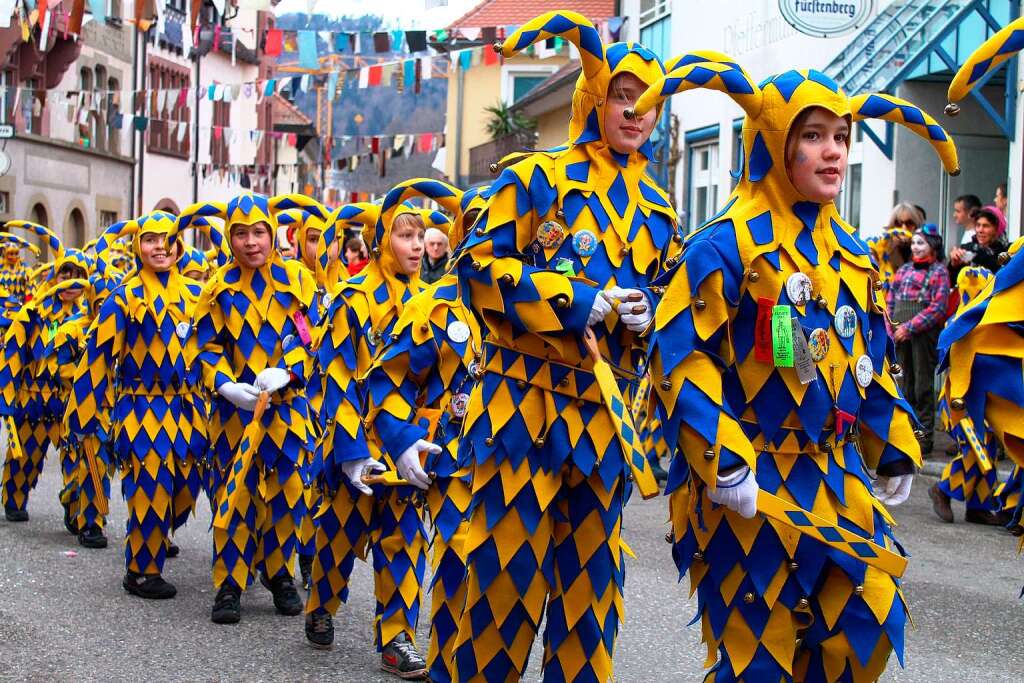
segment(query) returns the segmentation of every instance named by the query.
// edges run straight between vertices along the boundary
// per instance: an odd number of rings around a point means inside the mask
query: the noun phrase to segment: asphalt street
[[[216,626],[208,620],[214,593],[210,579],[209,509],[203,498],[198,516],[175,538],[183,553],[169,562],[164,575],[179,588],[175,600],[151,603],[128,595],[122,588],[124,505],[115,484],[107,550],[85,550],[63,529],[58,499],[59,473],[52,455],[30,503],[31,522],[15,524],[0,522],[0,680],[105,681],[321,680],[363,682],[396,681],[378,670],[379,658],[372,647],[372,577],[368,565],[357,563],[349,605],[335,619],[336,639],[333,651],[314,651],[305,644],[302,617],[281,617],[274,612],[269,593],[257,585],[242,597],[243,621],[237,626]],[[1020,681],[1024,675],[1024,650],[1019,643],[1024,621],[1024,603],[1018,598],[1024,579],[1024,559],[1016,555],[1016,540],[1000,530],[962,523],[942,524],[933,516],[925,490],[935,479],[920,477],[907,504],[895,510],[901,539],[913,557],[905,581],[915,626],[908,628],[905,671],[893,660],[883,680],[906,682],[967,681]],[[627,539],[640,559],[629,563],[626,590],[627,619],[621,630],[616,653],[617,680],[625,683],[655,681],[700,681],[703,656],[699,626],[687,626],[695,610],[695,600],[688,599],[688,582],[679,583],[664,538],[667,507],[662,501],[631,503],[626,514]],[[540,644],[536,645],[526,681],[539,681]],[[419,642],[427,642],[424,623]]]

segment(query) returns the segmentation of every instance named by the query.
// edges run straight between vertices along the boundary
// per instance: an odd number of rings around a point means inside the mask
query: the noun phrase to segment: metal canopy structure
[[[835,80],[848,93],[883,92],[895,94],[895,89],[906,80],[936,73],[956,72],[959,58],[964,58],[985,39],[1004,25],[993,16],[994,11],[1011,20],[1020,16],[1019,0],[897,0],[884,8],[823,71]],[[1009,140],[1013,141],[1016,103],[1016,60],[1012,59],[1002,68],[987,75],[970,94]],[[893,159],[894,124],[887,122],[883,136],[861,121],[861,132],[875,143],[887,158]],[[982,93],[982,86],[998,74],[1005,80],[1002,113]]]

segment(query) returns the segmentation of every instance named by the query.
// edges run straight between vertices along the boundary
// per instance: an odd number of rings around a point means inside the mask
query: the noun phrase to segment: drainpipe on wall
[[[465,187],[461,177],[461,164],[462,152],[461,148],[462,140],[463,110],[464,70],[456,66],[458,74],[457,81],[457,93],[454,144],[453,149],[455,158],[454,161],[452,183],[458,187]]]

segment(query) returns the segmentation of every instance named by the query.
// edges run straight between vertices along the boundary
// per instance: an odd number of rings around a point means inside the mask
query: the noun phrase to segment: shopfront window
[[[718,203],[719,146],[716,139],[691,144],[689,150],[687,225],[690,231],[695,230],[715,213]]]

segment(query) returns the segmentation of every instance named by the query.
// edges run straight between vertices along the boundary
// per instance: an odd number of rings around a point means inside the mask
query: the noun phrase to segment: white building
[[[795,68],[815,68],[835,78],[850,95],[882,91],[910,100],[934,116],[956,139],[962,171],[959,177],[947,177],[931,147],[907,129],[874,121],[866,133],[861,124],[855,127],[845,188],[839,203],[841,213],[867,237],[881,231],[895,202],[908,201],[924,208],[929,220],[945,230],[952,224],[951,205],[957,195],[972,193],[991,204],[997,183],[1009,181],[1009,234],[1020,235],[1021,195],[1021,119],[1015,63],[996,72],[984,90],[990,112],[973,97],[964,101],[959,118],[945,117],[946,91],[952,72],[944,59],[959,63],[993,31],[1009,22],[1015,3],[1005,0],[974,2],[966,0],[884,0],[841,3],[845,6],[870,6],[872,11],[858,29],[839,37],[819,38],[796,31],[783,17],[779,0],[737,0],[711,3],[694,0],[622,0],[628,40],[639,40],[665,58],[698,49],[716,49],[735,59],[758,83],[767,76]],[[742,110],[723,94],[696,90],[671,99],[671,113],[679,119],[678,147],[682,157],[674,181],[674,196],[688,230],[696,228],[724,202],[734,184],[729,172],[737,166]]]

